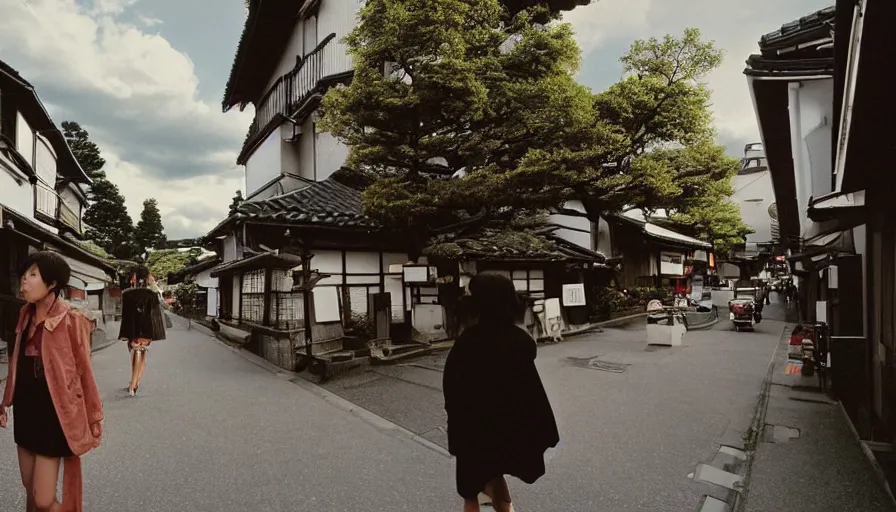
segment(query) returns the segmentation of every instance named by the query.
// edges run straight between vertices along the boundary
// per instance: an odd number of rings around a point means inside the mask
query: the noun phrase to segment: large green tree
[[[144,201],[140,221],[137,223],[135,231],[135,239],[138,249],[142,251],[148,249],[160,249],[164,248],[167,242],[161,217],[157,202],[153,197]]]
[[[375,178],[363,197],[367,213],[411,234],[417,245],[431,233],[474,220],[495,217],[508,212],[503,206],[527,207],[528,203],[509,196],[501,203],[458,180],[446,179],[457,171],[498,176],[515,169],[530,150],[557,148],[568,135],[589,125],[592,99],[588,89],[576,83],[572,76],[579,66],[579,51],[566,24],[543,26],[533,22],[534,17],[550,17],[541,8],[531,8],[511,18],[498,0],[370,0],[361,11],[360,22],[346,40],[355,60],[355,75],[350,86],[331,90],[323,101],[323,126],[352,148],[347,166]]]
[[[84,236],[118,259],[131,259],[135,253],[135,245],[133,239],[134,229],[133,222],[126,210],[124,198],[116,185],[108,180],[103,169],[105,162],[98,147],[89,137],[89,133],[76,122],[66,121],[62,123],[63,133],[75,157],[92,181],[89,193],[89,205],[82,219],[89,226]]]
[[[730,181],[738,167],[738,160],[725,155],[724,148],[716,144],[710,107],[710,94],[704,79],[722,62],[722,54],[713,44],[702,40],[699,31],[688,28],[680,38],[671,37],[636,41],[622,58],[624,75],[621,80],[593,97],[593,120],[591,126],[568,144],[554,151],[533,151],[527,155],[511,183],[544,183],[541,193],[558,194],[561,199],[581,199],[590,218],[631,208],[641,208],[649,215],[659,209],[682,214],[711,200],[722,200],[730,195]],[[734,230],[746,228],[740,224]]]
[[[625,75],[606,91],[594,94],[573,79],[581,55],[568,24],[534,22],[553,17],[536,7],[511,16],[497,0],[370,0],[362,10],[359,26],[345,39],[357,65],[351,86],[331,90],[323,101],[323,126],[352,148],[347,166],[373,180],[363,194],[366,212],[393,227],[407,230],[416,246],[432,235],[473,223],[505,219],[519,213],[547,209],[581,216],[563,206],[571,200],[581,200],[591,220],[629,208],[643,208],[648,215],[663,208],[679,223],[695,219],[726,201],[726,187],[737,166],[715,142],[705,77],[721,63],[722,55],[711,42],[701,41],[699,31],[688,29],[682,37],[637,41],[622,59]],[[744,231],[738,215],[727,215],[729,225],[706,228],[701,235]]]

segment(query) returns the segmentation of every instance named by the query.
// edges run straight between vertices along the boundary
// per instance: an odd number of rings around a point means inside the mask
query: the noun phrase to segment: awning
[[[222,275],[232,274],[237,271],[246,272],[265,268],[286,269],[292,268],[302,264],[302,257],[295,255],[287,254],[264,253],[241,259],[224,263],[213,268],[210,273],[211,277],[216,278]]]
[[[809,218],[817,222],[836,220],[843,229],[848,229],[865,223],[865,190],[854,192],[836,192],[816,198],[810,200],[808,211]]]
[[[77,279],[83,283],[84,287],[73,286],[80,289],[89,290],[91,285],[100,285],[100,289],[107,283],[113,283],[112,279],[101,269],[62,254],[62,256],[70,266],[72,278]]]

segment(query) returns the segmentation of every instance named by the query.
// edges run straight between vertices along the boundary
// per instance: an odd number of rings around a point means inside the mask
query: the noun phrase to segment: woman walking
[[[159,294],[148,287],[152,282],[152,278],[148,269],[144,265],[136,268],[132,281],[132,287],[122,294],[122,317],[119,338],[127,341],[130,353],[132,374],[127,390],[129,396],[135,396],[146,367],[146,355],[151,342],[166,339],[165,326]]]
[[[14,439],[17,447],[20,472],[27,499],[26,512],[80,512],[82,508],[82,481],[80,456],[101,444],[103,413],[102,404],[90,361],[91,324],[84,316],[70,308],[60,296],[70,277],[70,268],[62,257],[52,252],[37,252],[28,257],[24,265],[20,283],[21,293],[27,304],[22,308],[16,330],[17,342],[14,347],[0,410],[0,427],[7,427],[7,410],[11,405],[14,412]],[[60,466],[64,460],[62,504],[57,501],[57,482]]]
[[[505,475],[514,476],[531,485],[545,473],[544,452],[558,444],[559,436],[552,409],[535,365],[536,343],[525,331],[515,325],[522,309],[512,282],[503,276],[492,274],[480,274],[472,279],[469,286],[477,319],[476,325],[468,327],[459,337],[447,358],[443,386],[448,423],[449,452],[457,458],[456,478],[457,490],[464,501],[464,512],[480,512],[479,493],[488,495],[496,512],[513,512],[513,507]]]

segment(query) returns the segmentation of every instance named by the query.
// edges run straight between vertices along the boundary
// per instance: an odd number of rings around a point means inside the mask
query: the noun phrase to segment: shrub
[[[191,282],[178,284],[174,290],[175,299],[174,310],[179,313],[190,313],[195,307],[195,303],[197,287],[195,283]]]
[[[373,339],[375,336],[375,328],[373,320],[369,314],[359,314],[353,313],[350,320],[345,324],[344,328],[346,335],[366,337],[368,339]]]

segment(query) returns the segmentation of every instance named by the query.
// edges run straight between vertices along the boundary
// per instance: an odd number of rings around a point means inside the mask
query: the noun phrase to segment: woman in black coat
[[[123,292],[122,297],[122,317],[119,335],[119,339],[127,341],[131,357],[131,379],[128,386],[127,391],[130,396],[135,396],[146,367],[146,354],[152,341],[164,340],[166,337],[164,316],[158,294],[147,287],[151,279],[149,270],[143,266],[139,266],[136,270],[132,280],[133,287]]]
[[[504,475],[512,475],[531,485],[545,473],[544,452],[558,444],[559,436],[552,409],[535,365],[536,343],[527,332],[514,324],[521,307],[512,282],[504,276],[493,274],[479,274],[470,281],[471,300],[478,317],[477,324],[466,329],[457,340],[446,361],[443,385],[448,423],[449,452],[457,459],[457,489],[464,501],[464,512],[479,512],[478,495],[483,492],[489,496],[497,512],[512,512],[511,498]]]

